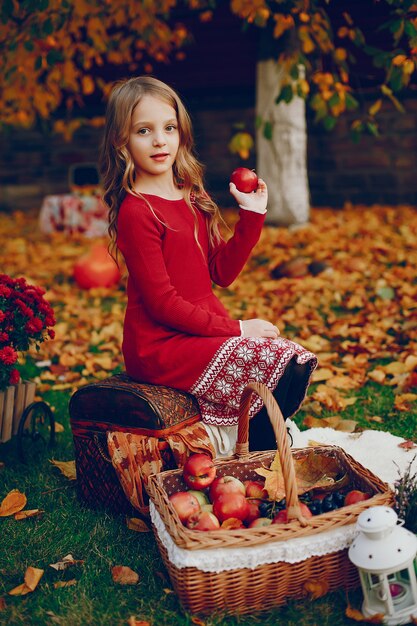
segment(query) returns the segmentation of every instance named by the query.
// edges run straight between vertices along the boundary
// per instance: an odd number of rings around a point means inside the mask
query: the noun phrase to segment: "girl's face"
[[[175,109],[165,101],[146,94],[141,99],[135,108],[132,116],[129,140],[127,146],[135,166],[136,174],[139,179],[158,177],[172,174],[172,168],[176,158],[179,146],[179,134],[178,123]]]

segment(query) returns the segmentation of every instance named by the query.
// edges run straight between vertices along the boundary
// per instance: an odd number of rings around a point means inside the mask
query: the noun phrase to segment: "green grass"
[[[26,466],[17,460],[16,439],[0,446],[0,454],[6,466],[0,470],[0,497],[15,488],[26,493],[28,500],[27,508],[41,508],[46,512],[42,518],[17,521],[12,518],[1,518],[0,577],[0,596],[6,599],[6,609],[0,612],[0,625],[48,625],[83,626],[87,624],[116,626],[126,624],[131,614],[156,626],[192,625],[192,616],[182,609],[175,594],[168,591],[170,584],[151,533],[137,533],[128,529],[124,516],[112,516],[103,511],[96,511],[84,508],[77,498],[75,483],[67,480],[50,464],[49,459],[70,460],[74,458],[67,407],[70,393],[49,391],[43,396],[55,409],[56,419],[65,426],[64,432],[58,434],[54,451],[45,450]],[[245,616],[213,616],[202,618],[206,626],[269,625],[284,624],[288,626],[340,626],[354,623],[345,616],[346,600],[345,591],[341,590],[315,601],[291,601],[285,606],[261,614]],[[354,393],[360,397],[357,403],[344,412],[344,416],[358,420],[362,426],[369,427],[365,416],[377,415],[386,416],[386,422],[374,426],[407,437],[412,437],[417,425],[417,412],[402,414],[392,411],[393,393],[390,388],[370,383]],[[7,592],[22,582],[24,573],[28,565],[44,569],[44,574],[35,592],[21,597],[9,597]],[[135,586],[118,586],[112,582],[111,569],[113,565],[126,565],[138,572],[141,581]],[[48,566],[70,553],[85,563],[59,573]],[[77,585],[55,590],[53,582],[77,579]],[[360,590],[349,594],[351,603],[359,609],[361,600]],[[303,416],[302,410],[296,418],[300,424]]]

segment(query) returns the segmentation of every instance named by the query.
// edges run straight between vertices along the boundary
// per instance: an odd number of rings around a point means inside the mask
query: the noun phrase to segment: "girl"
[[[236,439],[239,401],[243,389],[249,381],[261,381],[274,391],[285,417],[294,414],[304,398],[316,357],[295,343],[280,337],[278,327],[263,319],[233,320],[212,290],[212,281],[223,287],[230,285],[240,273],[260,235],[266,212],[268,186],[260,179],[257,191],[249,194],[240,192],[230,183],[230,192],[240,206],[240,218],[232,238],[226,244],[219,232],[221,217],[217,206],[204,189],[201,166],[193,155],[191,121],[178,95],[167,85],[151,77],[143,76],[117,83],[108,104],[102,156],[104,199],[109,208],[111,250],[117,249],[123,254],[129,273],[127,288],[128,301],[124,324],[123,352],[127,374],[138,381],[174,387],[192,393],[198,400],[202,418],[218,454],[231,453]],[[262,408],[262,399],[255,397],[250,408],[251,424],[250,437],[251,449],[270,449],[275,447],[275,439]]]

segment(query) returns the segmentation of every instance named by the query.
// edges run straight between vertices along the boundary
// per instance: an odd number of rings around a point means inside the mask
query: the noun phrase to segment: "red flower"
[[[9,298],[11,294],[11,289],[8,287],[4,285],[0,284],[0,297],[2,297]]]
[[[0,323],[3,322],[6,317],[5,313],[1,310],[0,311]]]
[[[20,379],[20,374],[18,370],[17,369],[13,369],[10,374],[9,383],[10,384],[15,384],[19,383]]]
[[[42,330],[43,328],[43,323],[41,319],[36,317],[34,317],[34,318],[28,321],[25,325],[25,329],[28,333],[32,333],[34,334]]]
[[[1,362],[6,365],[11,365],[16,362],[16,361],[18,357],[17,352],[16,352],[9,346],[3,347],[5,348],[0,349],[0,362]]]
[[[50,338],[53,339],[55,338],[55,331],[52,329],[48,329],[48,331],[47,331]]]
[[[9,335],[5,332],[0,332],[0,343],[6,343],[9,339]]]

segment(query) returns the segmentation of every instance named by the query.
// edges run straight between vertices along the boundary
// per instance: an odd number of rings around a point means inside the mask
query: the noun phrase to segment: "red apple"
[[[245,485],[246,493],[245,491],[246,497],[252,498],[256,498],[267,499],[268,497],[268,492],[264,487],[264,483],[257,481],[247,480],[242,483]]]
[[[242,493],[226,493],[218,496],[214,502],[213,507],[213,511],[217,518],[222,522],[229,518],[236,518],[241,520],[245,520],[249,512],[249,504],[245,497]]]
[[[346,506],[358,503],[359,502],[364,501],[370,498],[370,494],[365,493],[359,490],[351,490],[351,491],[347,493],[345,497],[344,504]]]
[[[187,519],[186,524],[187,528],[194,530],[206,531],[215,530],[220,528],[220,523],[216,516],[212,513],[207,511],[198,511],[194,513]]]
[[[185,523],[189,516],[199,511],[200,509],[200,505],[197,499],[193,495],[188,492],[184,491],[180,491],[173,494],[169,497],[169,500],[173,506],[177,513],[182,523]]]
[[[209,455],[202,453],[198,453],[190,456],[184,465],[183,470],[183,477],[185,482],[190,489],[202,490],[209,486],[215,478],[216,474],[216,468],[211,457]]]
[[[258,187],[258,178],[256,174],[253,170],[249,170],[248,168],[241,167],[236,169],[232,172],[230,181],[235,184],[238,190],[245,193],[249,193],[255,191]]]
[[[245,495],[246,490],[244,484],[238,479],[233,476],[226,476],[215,478],[210,487],[209,492],[209,497],[212,503],[222,494],[228,494],[239,493]]]
[[[263,517],[258,517],[260,518],[255,519],[249,523],[248,528],[257,528],[264,527],[268,526],[272,524],[272,519]]]
[[[288,516],[287,509],[282,509],[284,510],[279,511],[277,515],[274,518],[272,522],[274,524],[284,524],[288,523]],[[306,518],[310,518],[314,516],[307,505],[302,502],[299,503],[301,514]]]
[[[256,519],[260,517],[259,505],[261,504],[262,500],[253,498],[251,499],[247,498],[247,500],[249,507],[249,512],[245,520],[246,523],[249,523]]]

